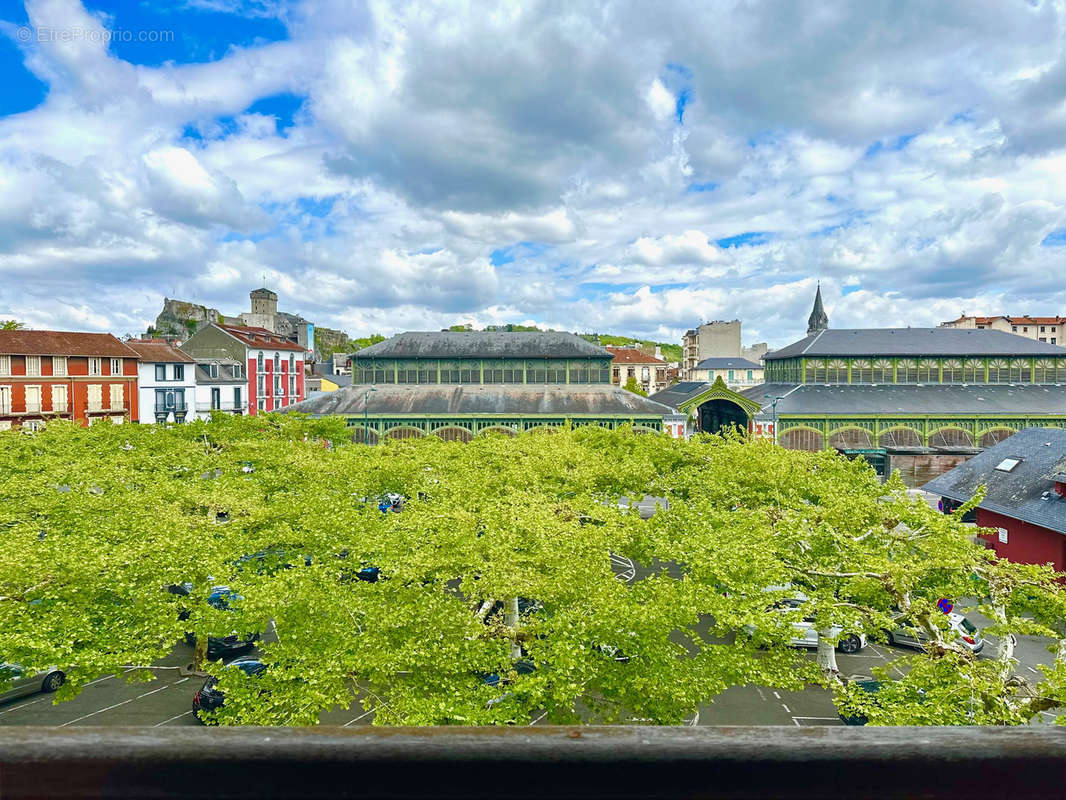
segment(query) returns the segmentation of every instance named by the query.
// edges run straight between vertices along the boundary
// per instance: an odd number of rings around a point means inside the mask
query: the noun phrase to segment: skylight
[[[1005,458],[995,467],[995,471],[1010,472],[1020,463],[1021,459],[1009,458]]]

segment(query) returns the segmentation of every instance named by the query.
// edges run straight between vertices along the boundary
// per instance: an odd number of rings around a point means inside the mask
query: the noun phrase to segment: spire
[[[809,318],[807,334],[809,335],[828,329],[828,318],[823,306],[819,282],[812,312]]]

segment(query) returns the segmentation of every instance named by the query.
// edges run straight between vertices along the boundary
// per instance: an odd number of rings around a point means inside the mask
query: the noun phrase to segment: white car
[[[817,648],[819,635],[813,620],[809,618],[799,618],[799,610],[806,599],[787,599],[784,606],[777,610],[781,613],[793,615],[797,617],[792,623],[796,635],[790,640],[790,644],[795,647]],[[839,637],[835,648],[841,652],[847,654],[855,653],[864,648],[867,643],[864,633],[843,634],[843,628],[834,624],[829,630],[829,638]]]
[[[948,614],[950,628],[969,650],[975,654],[981,653],[984,646],[984,640],[981,636],[978,629],[966,618],[960,614],[952,612]],[[888,644],[910,647],[921,650],[925,649],[924,645],[929,639],[928,635],[923,631],[908,625],[901,625],[892,630],[887,632]]]

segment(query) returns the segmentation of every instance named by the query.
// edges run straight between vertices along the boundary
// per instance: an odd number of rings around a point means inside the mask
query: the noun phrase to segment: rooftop
[[[195,359],[182,351],[166,343],[155,341],[150,342],[137,340],[131,340],[124,343],[139,355],[141,361],[159,363],[166,362],[195,363]]]
[[[358,351],[355,356],[362,358],[433,358],[440,359],[473,358],[608,358],[609,354],[604,348],[593,344],[571,333],[559,332],[443,332],[404,332]]]
[[[617,364],[635,363],[640,364],[659,364],[666,365],[666,361],[655,356],[643,352],[638,349],[634,348],[607,346],[606,348],[610,354],[614,357],[612,363]]]
[[[303,352],[304,348],[299,345],[284,339],[264,328],[248,326],[242,326],[218,324],[218,328],[231,335],[247,346],[258,349],[266,349],[289,350]]]
[[[763,370],[763,365],[741,358],[725,358],[718,357],[705,359],[695,365],[695,369],[742,369],[744,370],[753,369]]]
[[[1056,493],[1052,476],[1066,458],[1066,430],[1034,427],[1025,429],[963,463],[925,485],[922,490],[958,501],[970,500],[979,486],[986,485],[986,495],[979,506],[984,509],[1055,531],[1066,534],[1066,499]],[[1009,459],[1018,462],[1008,469],[996,469]]]
[[[583,384],[579,385],[549,384],[526,385],[518,384],[403,384],[380,384],[374,386],[356,385],[321,394],[284,409],[318,416],[363,414],[384,415],[398,414],[417,415],[469,414],[476,415],[530,415],[661,416],[674,413],[672,408],[636,394],[607,384]],[[368,396],[368,407],[363,404]]]
[[[765,355],[766,361],[803,356],[809,357],[900,356],[1055,356],[1066,357],[1066,348],[1033,340],[1006,332],[981,329],[935,328],[888,328],[884,329],[830,329],[815,332],[794,343]]]
[[[15,330],[11,331],[0,331],[0,355],[49,355],[138,358],[139,354],[110,333],[94,333],[40,330]]]

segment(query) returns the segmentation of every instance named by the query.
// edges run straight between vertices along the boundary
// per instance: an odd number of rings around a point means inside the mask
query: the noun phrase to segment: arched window
[[[893,383],[893,367],[891,361],[885,359],[881,359],[874,362],[872,366],[872,384]]]
[[[963,382],[963,365],[961,361],[957,359],[950,359],[943,362],[943,382],[946,384],[957,384]]]
[[[992,384],[1001,383],[1005,384],[1010,382],[1010,374],[1009,363],[1007,360],[997,359],[989,362],[988,367],[988,383]]]
[[[855,360],[852,364],[852,383],[868,384],[873,382],[873,375],[871,362],[868,360]]]
[[[280,354],[277,352],[275,352],[273,358],[273,367],[275,372],[280,371]]]
[[[940,379],[940,372],[938,362],[934,360],[924,359],[918,361],[917,368],[917,382],[923,384],[938,383]]]
[[[910,359],[898,359],[896,369],[896,381],[899,383],[913,384],[918,382],[918,365],[917,361]]]
[[[842,360],[833,360],[828,363],[826,378],[826,382],[832,384],[843,384],[847,383],[847,363]]]
[[[257,370],[261,373],[264,369],[264,355],[262,351],[259,351],[257,358]]]

